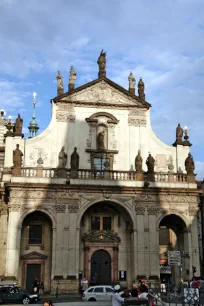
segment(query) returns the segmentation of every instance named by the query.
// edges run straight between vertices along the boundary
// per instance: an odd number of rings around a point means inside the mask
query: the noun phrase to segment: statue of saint
[[[104,141],[105,135],[104,131],[100,132],[99,132],[97,136],[97,149],[101,150],[105,150],[105,146]]]
[[[69,85],[69,90],[71,90],[75,88],[76,74],[75,70],[74,69],[72,65],[70,69]]]
[[[151,155],[150,153],[146,161],[146,163],[148,170],[147,172],[151,174],[152,173],[154,173],[154,170],[155,160]]]
[[[129,82],[129,90],[131,88],[135,89],[136,80],[133,75],[131,71],[128,78]]]
[[[142,168],[142,164],[143,160],[141,156],[141,152],[142,151],[138,150],[138,153],[135,159],[135,168],[137,172],[142,172],[143,171]]]
[[[22,158],[23,154],[19,148],[19,143],[18,145],[17,143],[16,148],[17,149],[13,150],[13,164],[14,168],[21,168],[22,164]]]
[[[71,170],[73,171],[77,171],[79,167],[79,156],[77,152],[77,148],[75,146],[74,151],[71,156]]]
[[[106,52],[105,52],[102,50],[98,59],[97,62],[99,66],[99,77],[107,76],[106,75]]]
[[[144,82],[143,81],[141,77],[138,83],[138,93],[139,97],[141,100],[145,100],[144,86]]]
[[[58,71],[58,73],[56,77],[57,81],[57,89],[58,95],[65,93],[64,92],[63,79],[60,73],[60,71]]]
[[[190,152],[188,155],[188,156],[185,161],[185,168],[188,175],[192,175],[194,174],[195,166],[193,158]]]
[[[64,152],[65,148],[64,146],[63,146],[60,152],[58,157],[59,161],[58,167],[61,168],[65,168],[67,163],[67,154]]]
[[[180,123],[179,123],[177,128],[176,129],[176,142],[181,143],[182,141],[183,134],[183,130],[180,125]]]
[[[14,128],[14,132],[18,134],[22,134],[23,119],[19,116],[21,115],[19,113],[18,116],[16,120],[16,122]]]

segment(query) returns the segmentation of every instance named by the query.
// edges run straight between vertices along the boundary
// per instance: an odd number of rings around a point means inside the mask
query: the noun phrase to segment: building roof
[[[106,77],[102,77],[85,84],[74,89],[61,95],[57,96],[53,99],[50,101],[59,102],[64,98],[72,95],[81,91],[98,83],[102,81],[104,81],[115,89],[121,92],[129,97],[134,100],[138,105],[138,101],[142,107],[149,109],[152,106],[148,102],[140,100],[139,97],[134,94],[130,93],[129,91],[112,81]]]

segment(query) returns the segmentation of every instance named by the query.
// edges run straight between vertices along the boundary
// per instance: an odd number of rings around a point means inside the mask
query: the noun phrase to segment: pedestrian
[[[138,297],[138,292],[137,285],[135,284],[133,284],[131,292],[131,296],[134,297]]]
[[[123,298],[128,298],[132,295],[131,294],[127,288],[124,288],[123,292],[121,292],[120,296]]]
[[[34,281],[33,282],[33,289],[34,293],[38,293],[39,291],[39,286],[40,288],[39,284],[40,285],[38,278],[39,277],[35,277]]]
[[[140,279],[139,282],[139,289],[140,293],[148,292],[148,288],[147,285],[146,285],[144,280]]]
[[[112,306],[121,306],[125,299],[121,297],[119,293],[121,288],[120,285],[115,285],[114,290],[114,294],[112,296]]]
[[[44,306],[55,306],[53,305],[51,300],[48,300],[44,302],[43,305]]]
[[[44,292],[44,285],[43,281],[40,281],[39,293],[41,297],[43,296]]]

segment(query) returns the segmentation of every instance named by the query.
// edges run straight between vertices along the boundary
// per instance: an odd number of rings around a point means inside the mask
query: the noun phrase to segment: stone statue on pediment
[[[61,149],[61,150],[58,157],[58,168],[66,168],[67,160],[67,154],[65,153],[65,149],[64,145]]]
[[[153,174],[154,172],[155,160],[151,154],[149,154],[148,159],[147,157],[146,163],[148,170],[147,172],[150,174]]]
[[[97,149],[101,150],[105,150],[105,133],[106,132],[102,131],[98,133],[97,138]]]
[[[145,91],[144,93],[145,86],[143,81],[141,77],[138,83],[138,95],[140,99],[141,100],[145,101]]]
[[[57,94],[60,95],[64,93],[63,79],[61,73],[60,75],[60,71],[59,70],[56,77],[57,81]]]
[[[71,171],[77,171],[79,168],[79,154],[77,153],[77,149],[75,146],[74,151],[71,156]]]
[[[137,172],[142,172],[143,171],[142,168],[142,164],[143,160],[141,156],[141,152],[142,151],[138,150],[138,153],[135,159],[135,168]]]
[[[16,148],[17,149],[13,150],[13,167],[16,168],[21,168],[22,164],[22,160],[23,154],[21,150],[19,148],[19,143],[18,145],[17,143]]]
[[[188,175],[194,175],[195,166],[193,158],[190,152],[188,155],[188,156],[185,161],[185,169]]]
[[[74,69],[72,65],[70,69],[69,85],[68,88],[69,86],[68,90],[70,91],[74,89],[75,88],[76,74],[75,70]]]
[[[131,88],[135,88],[136,80],[131,71],[128,77],[129,83],[129,90]]]
[[[97,62],[99,67],[99,71],[98,75],[99,79],[101,77],[106,77],[106,52],[103,51],[103,48],[102,50],[99,57],[98,58]]]

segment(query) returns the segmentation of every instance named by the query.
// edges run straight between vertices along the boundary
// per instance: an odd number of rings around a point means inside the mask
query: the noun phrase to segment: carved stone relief
[[[198,210],[197,208],[189,208],[189,215],[192,216],[197,216]]]
[[[136,205],[135,208],[136,214],[139,215],[144,215],[145,214],[145,210],[146,210],[145,206],[140,205]]]
[[[70,213],[76,213],[79,209],[79,203],[75,202],[76,203],[72,202],[74,203],[69,203],[68,205],[68,209]]]
[[[156,154],[156,165],[157,171],[162,172],[162,171],[166,171],[168,168],[168,162],[167,158],[165,154]]]
[[[34,148],[32,152],[29,155],[29,159],[35,162],[36,163],[39,158],[42,158],[44,162],[45,160],[46,162],[48,155],[47,151],[46,153],[45,150],[42,148]]]
[[[136,194],[134,198],[134,202],[143,201],[147,202],[151,201],[155,201],[159,198],[155,195],[154,195],[147,193],[139,193],[141,194]]]
[[[133,109],[129,111],[128,119],[128,123],[129,125],[138,126],[146,126],[146,122],[145,111],[144,109],[139,110],[141,109],[134,110],[136,109]]]
[[[65,112],[57,112],[56,114],[56,118],[57,122],[75,122],[76,116],[77,115]]]
[[[75,192],[68,190],[60,191],[44,190],[26,189],[21,189],[19,190],[12,190],[10,193],[10,198],[15,198],[34,199],[43,199],[47,198],[56,199],[64,198],[68,199],[77,198],[78,196],[79,195]]]
[[[66,209],[66,206],[61,204],[59,205],[60,204],[56,205],[56,212],[59,213],[64,213]]]
[[[148,216],[149,215],[159,215],[157,214],[161,213],[161,208],[160,207],[151,206],[147,207]]]
[[[137,105],[141,107],[142,104],[138,101],[138,102],[134,99],[120,92],[109,85],[104,81],[100,81],[102,82],[96,84],[77,93],[71,95],[65,98],[65,100],[72,101],[72,102],[77,101],[90,102],[94,103],[95,102],[101,103],[122,104],[128,104]]]

